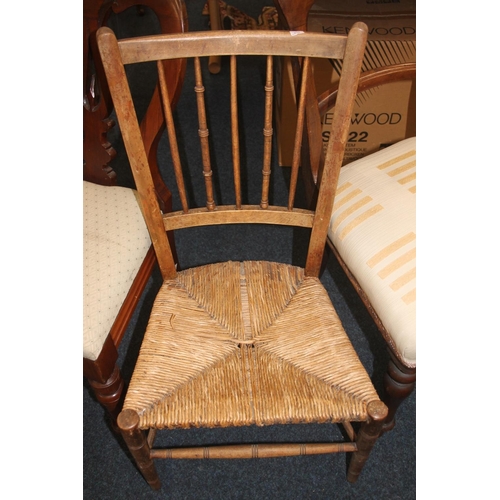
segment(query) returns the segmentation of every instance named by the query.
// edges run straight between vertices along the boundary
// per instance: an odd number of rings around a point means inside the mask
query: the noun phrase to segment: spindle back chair
[[[98,34],[99,48],[148,227],[164,281],[155,302],[118,425],[143,476],[154,489],[161,487],[153,458],[253,458],[353,451],[348,473],[349,482],[356,480],[378,435],[387,412],[351,344],[319,277],[331,213],[367,36],[367,26],[357,22],[347,37],[297,32],[208,32],[146,37],[117,41],[111,30],[102,27]],[[219,262],[178,271],[166,233],[186,228],[227,224],[263,224],[309,228],[310,240],[304,267],[265,261]],[[311,57],[342,59],[343,72],[315,210],[295,208],[306,99],[307,79]],[[158,205],[126,77],[125,65],[156,60],[158,64],[172,162],[182,209],[164,214]],[[296,444],[258,444],[160,449],[153,447],[156,430],[201,427],[218,427],[327,422],[344,424],[348,442]],[[272,204],[269,192],[271,165],[274,56],[298,56],[303,58],[304,76],[302,80],[288,202],[283,206]],[[237,57],[245,55],[262,56],[267,60],[264,96],[263,164],[256,170],[263,180],[258,202],[244,203],[238,124]],[[161,61],[172,58],[194,58],[196,99],[205,207],[190,207],[177,136]],[[205,94],[200,57],[230,56],[230,113],[235,201],[233,205],[216,205]],[[350,422],[362,422],[358,432]]]

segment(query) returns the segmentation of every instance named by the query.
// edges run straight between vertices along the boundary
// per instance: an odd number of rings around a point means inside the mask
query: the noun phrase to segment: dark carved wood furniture
[[[396,343],[394,339],[404,334],[400,332],[389,331],[383,323],[355,275],[349,268],[334,245],[329,234],[327,242],[368,310],[387,344],[390,360],[385,376],[385,392],[383,399],[390,409],[383,428],[385,432],[395,426],[395,414],[402,401],[411,394],[415,386],[416,374],[415,342],[414,331],[405,338]],[[311,203],[313,203],[317,192],[316,185],[322,166],[322,144],[318,141],[314,142],[321,127],[321,117],[335,105],[337,87],[325,92],[315,101],[311,98],[308,104],[305,121],[307,132],[304,137],[301,163],[306,193]],[[416,81],[416,66],[413,62],[378,68],[361,74],[358,87],[358,93],[383,85],[401,81]],[[300,2],[293,0],[274,0],[282,27],[289,30],[307,30],[307,20],[309,11],[315,0]],[[408,117],[407,137],[411,136],[414,130],[414,117]],[[409,347],[413,353],[409,357],[405,355],[403,346]],[[299,64],[296,58],[293,62],[295,75]]]
[[[187,31],[187,16],[183,0],[102,0],[84,0],[83,5],[83,148],[83,178],[88,181],[104,185],[116,185],[116,174],[110,164],[116,153],[107,138],[107,133],[114,124],[110,118],[113,108],[96,45],[95,34],[98,28],[105,25],[112,12],[120,13],[130,8],[149,7],[157,16],[162,33],[175,33]],[[163,130],[163,119],[160,110],[158,96],[155,92],[141,125],[153,152]],[[173,104],[177,101],[183,77],[182,64],[177,62],[179,71],[168,71],[169,84],[173,90],[171,96]],[[154,162],[155,155],[151,155]],[[159,187],[161,192],[165,188]]]
[[[294,0],[274,0],[274,3],[278,12],[279,18],[284,28],[293,31],[307,31],[307,21],[309,12],[315,1],[316,0],[302,0],[298,1]]]
[[[96,36],[141,200],[142,207],[164,280],[157,296],[118,423],[123,436],[143,476],[154,489],[161,487],[153,460],[159,458],[253,458],[343,452],[352,452],[347,480],[355,482],[381,430],[387,409],[378,397],[318,277],[326,244],[327,228],[346,141],[367,35],[366,24],[356,23],[347,37],[314,33],[293,36],[283,31],[237,32],[210,32],[150,37],[118,42],[110,29],[102,27]],[[192,99],[196,100],[201,163],[189,178],[189,186],[197,186],[204,192],[202,206],[193,207],[186,189],[187,165],[181,165],[176,132],[168,104],[168,93],[163,91],[173,168],[182,210],[163,214],[151,193],[153,186],[137,120],[130,111],[131,96],[126,83],[125,65],[174,57],[194,57],[195,86]],[[305,268],[269,261],[218,262],[177,271],[166,233],[170,230],[193,230],[202,226],[264,223],[277,230],[282,226],[310,228],[310,236]],[[341,83],[315,211],[296,208],[294,198],[299,175],[299,160],[310,57],[343,59]],[[326,422],[342,424],[348,439],[339,443],[275,444],[249,444],[185,448],[155,448],[154,441],[158,430],[177,428],[239,426]],[[304,56],[304,75],[298,112],[295,155],[291,171],[289,199],[279,206],[270,199],[270,173],[272,140],[273,56],[296,56]],[[234,179],[234,204],[216,204],[216,174],[224,169],[221,163],[212,171],[206,103],[220,103],[221,96],[213,102],[205,93],[200,58],[215,55],[230,56],[229,116],[233,165],[225,169]],[[262,130],[263,163],[241,168],[238,102],[245,98],[237,93],[238,56],[246,54],[265,57],[265,83],[261,82],[264,107]],[[258,199],[246,205],[242,195],[243,175],[262,180],[252,193]],[[218,131],[210,130],[210,137],[215,140]],[[160,82],[164,72],[159,62]]]
[[[95,41],[95,31],[105,23],[111,11],[118,12],[139,5],[148,5],[159,18],[161,29],[167,32],[183,32],[188,30],[184,3],[180,0],[144,0],[139,4],[131,0],[106,1],[84,0],[84,102],[84,192],[88,194],[87,203],[84,209],[84,244],[89,248],[88,261],[85,266],[84,291],[87,298],[84,314],[88,321],[84,323],[84,345],[83,372],[99,401],[105,408],[114,424],[119,409],[124,385],[117,363],[118,355],[117,349],[154,267],[156,259],[145,225],[137,224],[135,237],[142,237],[139,243],[132,245],[121,239],[129,237],[124,233],[116,233],[111,240],[104,222],[107,218],[112,229],[119,223],[128,225],[127,214],[136,219],[139,207],[131,189],[110,186],[116,182],[116,176],[109,166],[113,153],[104,136],[108,126],[106,121],[112,109],[111,99]],[[171,210],[171,194],[161,178],[156,160],[158,144],[165,125],[157,86],[140,127],[150,165],[157,198],[162,210],[166,212]],[[164,62],[172,107],[177,103],[184,78],[185,62],[179,60]],[[113,264],[118,259],[115,252],[119,252],[121,258],[132,263],[128,269],[129,275],[124,278]],[[101,275],[106,275],[110,293],[98,285]],[[90,87],[100,89],[93,99]],[[111,316],[100,313],[110,308],[112,312]],[[102,191],[102,185],[109,186],[108,191]],[[95,204],[107,204],[108,210]]]
[[[134,311],[155,265],[156,260],[147,229],[144,223],[133,189],[115,186],[104,186],[84,181],[84,274],[83,371],[99,402],[103,405],[114,424],[119,411],[124,384],[117,363],[119,346]]]

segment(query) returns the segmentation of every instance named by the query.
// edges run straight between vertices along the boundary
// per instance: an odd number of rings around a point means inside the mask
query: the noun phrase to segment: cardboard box
[[[327,0],[318,0],[311,9],[308,20],[308,31],[338,34],[347,34],[351,26],[357,21],[366,22],[369,32],[362,72],[378,67],[406,62],[416,62],[416,19],[415,0],[351,0],[347,2]],[[415,85],[411,82],[398,82],[380,86],[358,94],[352,118],[344,164],[348,163],[412,135],[416,135],[415,112]],[[284,57],[277,66],[276,121],[279,162],[280,166],[290,166],[292,161],[293,135],[290,130],[296,119],[296,106],[290,60]],[[337,61],[315,60],[313,66],[315,84],[318,95],[330,88],[339,80],[340,68]],[[333,114],[333,110],[326,113],[323,119],[323,136],[326,143]]]

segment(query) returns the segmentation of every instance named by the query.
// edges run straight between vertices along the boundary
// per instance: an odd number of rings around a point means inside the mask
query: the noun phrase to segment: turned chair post
[[[395,424],[395,415],[399,406],[414,390],[416,378],[416,368],[409,368],[404,366],[397,359],[390,349],[388,349],[390,356],[387,370],[384,377],[384,387],[385,393],[383,398],[389,410],[385,421],[383,427],[384,432],[388,431],[394,428]]]
[[[106,410],[112,421],[113,427],[115,427],[116,418],[120,410],[121,399],[124,387],[124,383],[118,366],[116,364],[112,373],[108,379],[103,383],[89,378],[88,381],[91,386],[98,401]]]
[[[123,401],[122,400],[124,385],[120,370],[117,364],[118,354],[116,346],[111,335],[108,335],[103,345],[100,356],[94,361],[83,357],[83,371],[85,376],[93,390],[95,396],[98,401],[105,409],[110,419],[113,429],[116,430],[116,419],[121,409]]]
[[[124,439],[130,451],[134,458],[141,473],[151,487],[155,490],[160,489],[161,485],[156,469],[150,454],[150,447],[144,432],[138,428],[139,420],[138,414],[132,410],[128,409],[121,412],[117,420],[118,425]]]
[[[348,481],[353,483],[357,480],[362,469],[377,439],[381,434],[384,421],[387,416],[388,408],[380,401],[373,401],[368,404],[367,409],[369,420],[363,423],[357,436],[356,442],[357,446],[357,451],[353,453],[349,467],[347,477]]]

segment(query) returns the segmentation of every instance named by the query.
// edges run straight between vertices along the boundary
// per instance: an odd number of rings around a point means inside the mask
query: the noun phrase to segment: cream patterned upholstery
[[[390,336],[402,360],[409,366],[416,366],[416,144],[416,138],[410,138],[349,164],[341,169],[336,197],[329,229],[329,237],[365,293]]]
[[[91,360],[96,360],[100,353],[104,342],[150,246],[151,242],[134,190],[121,187],[102,186],[84,181],[84,291],[83,338],[83,356]]]

